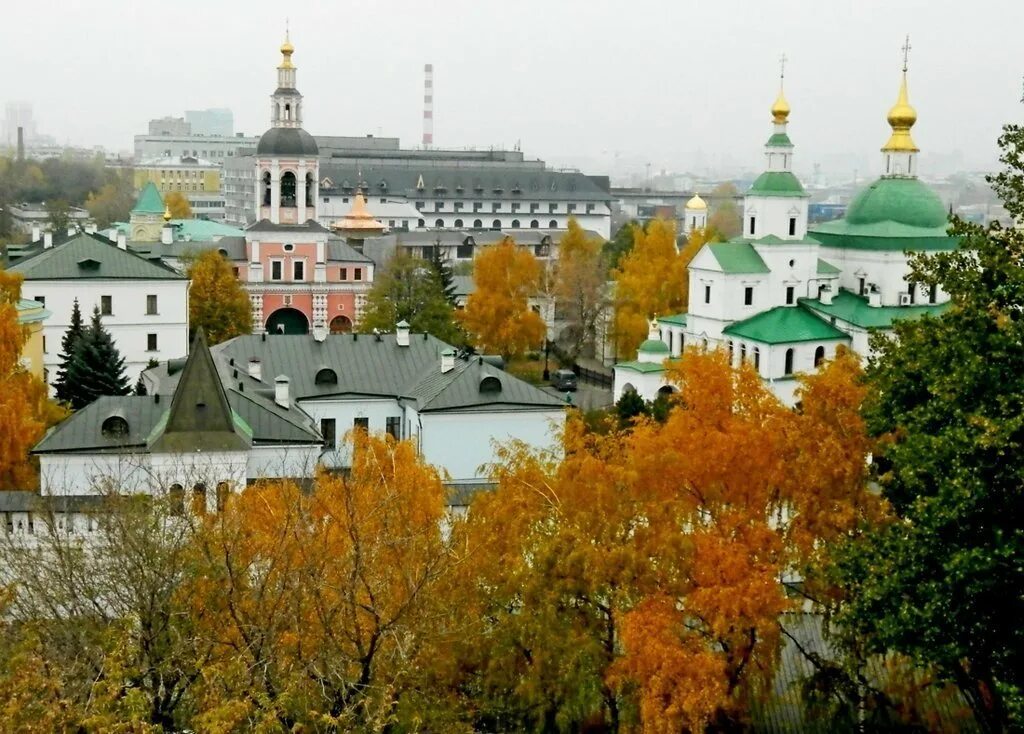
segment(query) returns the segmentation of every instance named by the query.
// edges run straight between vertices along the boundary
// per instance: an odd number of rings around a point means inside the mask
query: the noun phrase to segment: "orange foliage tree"
[[[27,371],[21,364],[21,353],[29,337],[27,329],[19,322],[17,308],[21,290],[21,276],[0,270],[0,424],[0,490],[23,489],[34,489],[38,482],[37,470],[28,452],[48,428],[65,416],[67,412],[48,399],[48,388],[44,382]]]
[[[789,411],[774,398],[751,368],[731,371],[724,354],[691,352],[672,371],[681,393],[663,424],[642,419],[629,434],[595,435],[573,420],[566,429],[564,460],[510,446],[496,472],[499,489],[473,503],[465,530],[473,562],[462,569],[464,590],[477,590],[465,604],[467,616],[481,620],[465,651],[467,677],[504,716],[517,716],[512,727],[530,728],[553,722],[600,720],[615,732],[633,711],[645,731],[697,730],[742,719],[746,702],[771,680],[780,645],[780,614],[796,607],[779,580],[789,573],[812,577],[819,545],[861,521],[872,505],[864,491],[866,441],[857,411],[863,396],[856,358],[844,353],[801,387],[802,412]]]
[[[570,218],[567,230],[560,240],[557,260],[554,264],[555,274],[552,288],[559,317],[565,320],[568,325],[561,338],[571,359],[576,359],[588,344],[592,345],[597,337],[598,324],[606,306],[606,264],[602,255],[603,242],[600,238],[589,237],[574,217]]]
[[[202,730],[280,726],[289,731],[304,727],[375,731],[393,718],[426,637],[431,634],[432,590],[448,567],[449,550],[440,524],[444,510],[444,490],[438,472],[421,461],[413,444],[356,432],[352,435],[353,463],[349,476],[318,475],[314,492],[307,494],[291,483],[271,482],[244,490],[205,530],[199,543],[208,568],[195,582],[194,598],[203,609],[199,633],[213,640],[218,652],[205,674],[197,725]]]
[[[506,237],[500,244],[486,247],[475,259],[473,275],[476,288],[468,299],[465,309],[456,314],[479,351],[497,353],[507,359],[515,358],[532,348],[540,348],[546,334],[546,327],[541,317],[530,308],[528,300],[538,292],[542,271],[540,264],[530,250],[518,247],[511,238]]]
[[[677,251],[673,222],[657,219],[648,224],[646,230],[634,226],[634,245],[631,251],[621,259],[619,266],[612,274],[615,281],[615,330],[617,349],[620,355],[632,356],[639,345],[648,335],[650,318],[681,312],[685,306],[686,286],[686,263]]]
[[[179,192],[176,191],[167,193],[164,197],[164,203],[170,212],[173,219],[191,219],[193,214],[190,204],[186,196]]]

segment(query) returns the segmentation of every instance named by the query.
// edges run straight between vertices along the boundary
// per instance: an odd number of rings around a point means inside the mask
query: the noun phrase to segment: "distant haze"
[[[861,169],[861,176],[876,174],[888,130],[884,115],[897,96],[904,33],[911,34],[909,89],[920,119],[913,134],[922,151],[922,170],[993,168],[1000,125],[1021,119],[1023,3],[1019,0],[956,2],[945,0],[737,0],[693,1],[521,0],[500,3],[477,0],[421,0],[296,2],[189,0],[169,2],[41,0],[3,4],[0,17],[5,27],[0,101],[31,101],[39,130],[62,141],[129,151],[133,135],[146,132],[148,119],[206,107],[228,107],[234,111],[236,130],[256,135],[265,129],[287,14],[305,109],[305,127],[314,134],[399,136],[410,147],[420,141],[424,62],[434,63],[436,147],[521,145],[526,154],[600,173],[641,169],[704,172],[760,167],[760,148],[769,133],[769,108],[777,91],[779,54],[787,54],[786,85],[798,171]]]

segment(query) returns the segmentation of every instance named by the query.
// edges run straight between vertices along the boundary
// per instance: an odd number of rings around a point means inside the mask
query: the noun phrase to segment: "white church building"
[[[652,401],[660,391],[670,390],[663,365],[666,359],[680,357],[686,347],[727,349],[733,364],[751,363],[775,394],[786,404],[795,404],[796,374],[814,370],[821,361],[832,357],[841,344],[866,357],[872,332],[889,330],[896,320],[941,313],[949,299],[941,290],[924,288],[909,280],[908,252],[954,250],[957,241],[947,234],[947,213],[937,195],[917,178],[917,147],[909,134],[917,115],[908,100],[905,67],[897,101],[887,116],[893,133],[883,148],[883,175],[855,197],[843,219],[808,227],[808,195],[793,171],[793,146],[787,131],[790,108],[781,89],[771,109],[774,129],[765,146],[765,169],[745,195],[741,236],[730,241],[705,244],[689,264],[689,310],[684,314],[658,315],[651,337],[640,346],[636,360],[615,365],[614,399],[631,389]],[[701,202],[689,202],[685,211],[691,230],[700,221]]]

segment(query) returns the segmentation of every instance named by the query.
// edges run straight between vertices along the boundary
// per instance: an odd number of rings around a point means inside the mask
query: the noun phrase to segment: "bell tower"
[[[294,52],[294,48],[290,41],[289,33],[286,29],[286,38],[280,49],[282,60],[277,69],[278,83],[277,88],[271,97],[271,127],[286,128],[301,128],[301,113],[302,97],[296,87],[296,68],[293,64],[291,56]]]

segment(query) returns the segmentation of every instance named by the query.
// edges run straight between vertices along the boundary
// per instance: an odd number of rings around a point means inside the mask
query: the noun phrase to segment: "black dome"
[[[308,155],[313,156],[318,155],[318,147],[313,137],[302,128],[271,128],[261,136],[256,149],[257,155]]]

